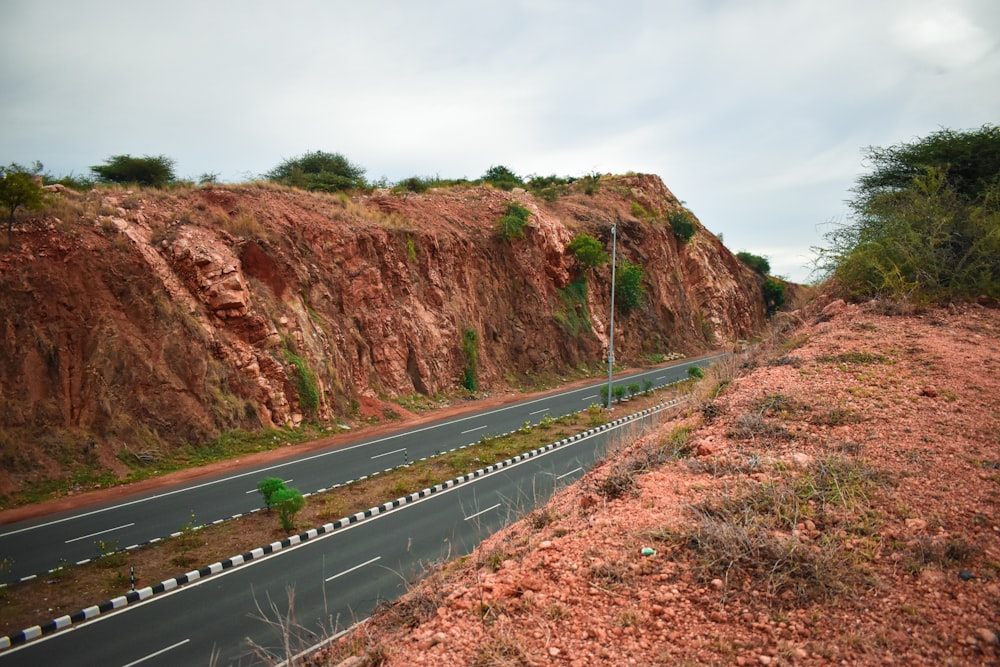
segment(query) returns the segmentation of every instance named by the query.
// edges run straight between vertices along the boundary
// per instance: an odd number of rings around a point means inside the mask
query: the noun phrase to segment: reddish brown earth
[[[611,224],[618,224],[618,256],[643,266],[646,295],[641,306],[616,322],[615,357],[625,366],[638,366],[674,351],[690,356],[752,337],[765,321],[759,277],[740,263],[713,234],[701,227],[687,244],[676,239],[665,216],[683,206],[655,175],[603,176],[591,194],[574,185],[553,201],[477,185],[402,194],[381,190],[353,196],[312,194],[262,184],[157,190],[99,189],[85,195],[53,194],[47,209],[19,221],[9,245],[0,252],[0,501],[26,484],[73,475],[85,480],[105,470],[123,476],[130,460],[157,461],[188,443],[198,446],[229,430],[295,426],[304,420],[350,424],[442,395],[457,395],[468,362],[461,343],[467,331],[476,332],[478,397],[550,384],[602,365],[607,349],[610,268],[588,271],[585,299],[575,303],[566,288],[583,275],[565,246],[580,232],[609,243]],[[531,212],[525,239],[509,243],[497,237],[495,224],[513,201]]]
[[[321,665],[799,665],[1000,665],[1000,341],[1000,310],[969,305],[900,316],[883,304],[846,305],[835,300],[820,311],[795,313],[804,320],[771,344],[752,348],[730,367],[719,367],[704,383],[687,416],[624,444],[620,452],[526,518],[485,541],[467,560],[444,564],[402,600],[382,607],[369,622],[312,658]]]

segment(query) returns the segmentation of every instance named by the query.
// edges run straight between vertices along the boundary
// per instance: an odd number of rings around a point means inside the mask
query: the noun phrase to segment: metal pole
[[[609,350],[608,361],[608,390],[607,409],[611,411],[612,405],[612,382],[614,358],[613,344],[614,334],[614,314],[615,280],[616,248],[616,223],[612,227],[612,241],[613,245],[612,260],[612,268],[610,320]]]

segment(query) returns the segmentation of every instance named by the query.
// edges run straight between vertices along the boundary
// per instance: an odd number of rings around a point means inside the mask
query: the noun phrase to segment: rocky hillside
[[[618,224],[618,256],[643,267],[645,295],[637,309],[615,317],[615,355],[622,366],[641,365],[675,352],[690,355],[752,337],[766,317],[758,277],[739,262],[716,237],[699,226],[688,243],[677,240],[666,217],[683,206],[656,176],[603,177],[590,191],[571,188],[552,200],[480,186],[441,188],[418,194],[380,190],[356,196],[313,194],[260,184],[160,190],[101,189],[85,195],[54,193],[47,209],[18,224],[0,265],[0,494],[27,481],[89,465],[124,471],[123,457],[154,461],[164,448],[203,443],[227,430],[296,425],[305,419],[329,423],[391,415],[403,402],[463,391],[463,382],[482,394],[534,384],[600,366],[607,352],[610,266],[582,271],[566,244],[583,232],[609,245],[611,225]],[[496,224],[513,201],[530,211],[525,238],[509,242],[497,235]]]

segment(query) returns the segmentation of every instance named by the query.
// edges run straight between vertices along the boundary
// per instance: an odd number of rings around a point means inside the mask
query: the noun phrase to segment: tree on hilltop
[[[153,156],[135,157],[128,154],[112,156],[106,159],[104,164],[90,167],[95,176],[100,182],[127,185],[132,184],[151,187],[160,188],[175,181],[174,166],[174,160],[164,155]]]
[[[365,171],[362,167],[351,163],[346,157],[339,153],[329,153],[321,151],[312,151],[298,157],[287,159],[264,175],[267,180],[292,187],[315,191],[333,192],[361,188],[366,185],[364,177]]]

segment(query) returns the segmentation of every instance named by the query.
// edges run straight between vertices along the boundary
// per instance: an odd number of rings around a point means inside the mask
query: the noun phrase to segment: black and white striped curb
[[[361,521],[500,470],[601,432],[617,428],[675,406],[685,398],[678,397],[574,435],[442,483],[307,531],[176,577],[81,610],[0,638],[0,652],[93,618],[204,578],[294,546]]]

